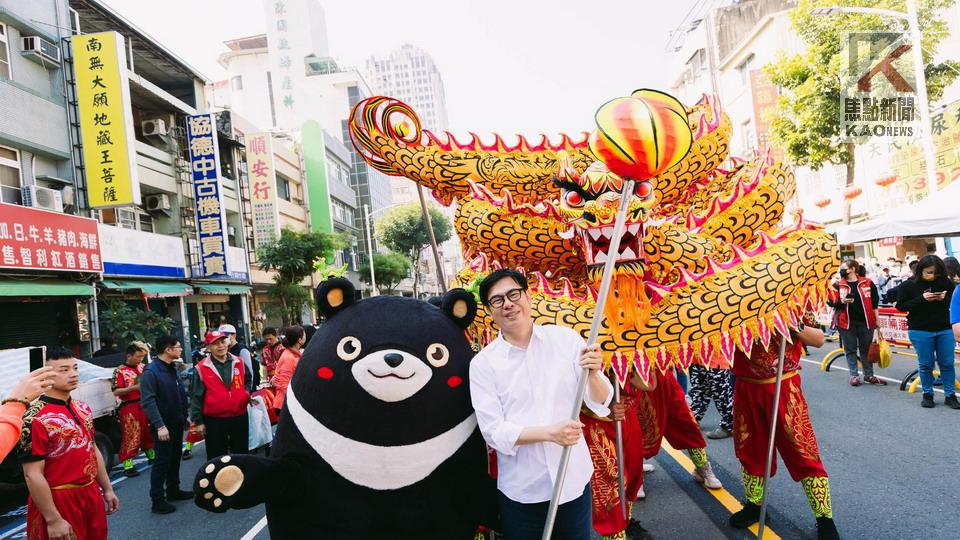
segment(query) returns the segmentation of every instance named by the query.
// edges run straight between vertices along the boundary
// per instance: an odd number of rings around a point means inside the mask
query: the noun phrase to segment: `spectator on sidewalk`
[[[915,277],[903,284],[897,305],[898,310],[907,312],[908,335],[918,357],[918,368],[923,392],[921,407],[933,408],[934,363],[939,365],[946,405],[953,409],[960,409],[960,405],[955,394],[955,341],[950,322],[950,302],[956,286],[947,276],[943,261],[935,255],[928,255],[920,259]]]
[[[134,466],[134,458],[143,450],[152,465],[155,457],[154,442],[151,434],[148,420],[141,405],[140,379],[145,367],[143,360],[149,352],[149,345],[140,341],[133,341],[126,348],[125,363],[115,368],[112,383],[113,393],[120,401],[118,416],[121,430],[121,442],[118,457],[123,464],[124,472],[127,477],[135,477],[141,475]]]
[[[954,288],[950,309],[950,319],[956,343],[960,343],[960,285]]]
[[[219,327],[219,331],[227,335],[230,354],[239,357],[243,362],[246,369],[252,374],[251,381],[251,386],[247,389],[250,393],[256,390],[260,383],[259,363],[253,357],[249,349],[238,341],[237,332],[236,328],[230,324],[224,324]]]
[[[268,327],[263,330],[262,335],[264,341],[264,345],[261,351],[261,357],[263,365],[265,369],[267,378],[272,379],[275,373],[277,363],[283,351],[283,346],[280,342],[276,328]]]
[[[2,403],[0,407],[0,461],[4,460],[16,445],[19,439],[23,424],[23,415],[29,405],[39,396],[52,387],[54,374],[52,367],[46,366],[27,374],[19,380]]]
[[[156,460],[151,470],[150,487],[150,496],[152,500],[152,513],[167,514],[177,509],[168,501],[186,500],[193,498],[193,492],[180,489],[179,475],[183,434],[187,416],[187,395],[175,364],[182,356],[182,347],[176,336],[166,335],[157,339],[155,350],[158,357],[143,371],[140,384],[141,404],[150,424],[152,436],[155,442]]]
[[[272,383],[275,389],[274,408],[281,410],[285,400],[285,394],[302,354],[302,348],[306,340],[306,334],[303,327],[296,325],[283,328],[283,344],[284,350],[277,364],[275,374]]]
[[[211,331],[206,334],[204,342],[210,354],[196,365],[191,388],[190,418],[194,425],[194,430],[205,437],[207,460],[227,454],[248,454],[248,436],[249,430],[247,408],[250,398],[249,388],[253,376],[245,367],[241,359],[229,353],[226,335],[218,331]]]
[[[954,284],[960,284],[960,261],[955,257],[950,256],[943,259],[947,278],[954,282]]]
[[[899,283],[888,291],[885,301],[889,304],[896,304],[898,300],[900,289],[907,281],[915,275],[916,268],[919,262],[918,260],[914,260],[909,263],[909,271],[903,273]]]
[[[853,388],[861,385],[858,366],[858,356],[863,368],[863,382],[883,386],[887,383],[874,375],[873,366],[867,359],[870,346],[874,339],[874,334],[878,326],[879,308],[879,295],[876,285],[865,277],[865,268],[854,260],[848,260],[841,264],[839,272],[841,279],[834,284],[827,303],[836,310],[834,318],[835,324],[838,329],[845,353],[850,375],[849,383]]]
[[[24,428],[21,440],[21,459],[28,492],[26,532],[29,540],[49,539],[54,540],[82,539],[87,540],[106,540],[108,532],[106,515],[118,511],[120,503],[114,491],[105,467],[103,457],[96,446],[92,411],[85,403],[72,399],[70,393],[80,384],[78,361],[69,349],[59,347],[48,351],[45,364],[53,368],[53,383],[50,389],[26,410],[23,418]]]
[[[881,272],[876,281],[877,286],[879,293],[879,299],[884,303],[888,291],[894,287],[896,283],[895,277],[891,274],[889,267],[884,267]]]

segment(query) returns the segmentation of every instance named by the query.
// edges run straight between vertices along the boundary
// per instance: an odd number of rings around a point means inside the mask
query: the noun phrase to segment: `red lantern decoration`
[[[861,187],[855,186],[848,186],[844,191],[844,195],[845,199],[850,200],[854,199],[860,195],[861,195],[863,191]]]
[[[875,184],[882,187],[887,187],[891,185],[897,181],[897,177],[893,175],[880,178],[874,181]]]
[[[640,181],[655,177],[684,158],[691,147],[693,138],[685,108],[672,96],[654,90],[638,90],[629,97],[616,98],[601,106],[594,117],[598,128],[589,137],[589,145],[594,154],[615,174],[621,177]]]
[[[817,200],[814,204],[819,208],[824,208],[830,204],[831,203],[831,199],[827,198]]]

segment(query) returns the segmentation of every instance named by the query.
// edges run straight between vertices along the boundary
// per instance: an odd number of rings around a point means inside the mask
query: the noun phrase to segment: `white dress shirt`
[[[511,500],[522,503],[539,503],[550,500],[563,446],[551,442],[517,445],[517,441],[524,427],[552,425],[570,418],[582,369],[579,365],[579,357],[586,343],[578,333],[566,327],[534,325],[531,340],[526,350],[513,346],[500,335],[473,359],[470,366],[470,391],[480,430],[487,443],[497,451],[498,489]],[[572,449],[566,476],[560,499],[561,504],[575,499],[581,495],[593,472],[593,466],[585,441],[581,438]],[[612,386],[604,376],[609,392],[604,404],[591,400],[588,391],[584,402],[597,416],[609,416],[608,408],[613,392]]]

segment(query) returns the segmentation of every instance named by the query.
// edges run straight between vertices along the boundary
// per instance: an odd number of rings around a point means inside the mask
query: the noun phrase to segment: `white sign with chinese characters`
[[[251,198],[255,250],[259,250],[262,246],[271,244],[279,238],[280,232],[278,203],[276,193],[276,180],[274,166],[272,138],[270,133],[255,133],[248,136],[246,140]]]
[[[216,277],[223,278],[229,275],[228,260],[226,252],[227,240],[226,215],[223,207],[222,186],[220,175],[220,161],[213,113],[187,116],[187,136],[194,190],[198,244],[200,259],[200,275],[195,277]]]
[[[325,34],[326,28],[313,28],[314,21],[318,20],[317,12],[323,13],[319,3],[314,0],[264,0],[265,17],[268,43],[268,53],[277,127],[293,132],[298,131],[304,120],[306,75],[305,57],[312,54],[326,54],[326,51],[315,51],[315,33]]]

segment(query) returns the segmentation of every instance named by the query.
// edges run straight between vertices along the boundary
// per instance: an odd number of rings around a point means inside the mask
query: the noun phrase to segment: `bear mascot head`
[[[347,279],[338,278],[323,282],[316,290],[317,307],[326,319],[302,354],[288,389],[269,458],[245,455],[216,456],[199,470],[194,486],[196,504],[214,513],[266,503],[270,535],[276,539],[304,538],[349,539],[366,538],[471,539],[481,521],[488,525],[495,519],[496,488],[487,471],[487,454],[470,401],[468,377],[472,351],[463,332],[476,316],[477,305],[473,295],[459,288],[444,294],[439,307],[418,300],[392,296],[380,296],[357,301],[355,289]]]

